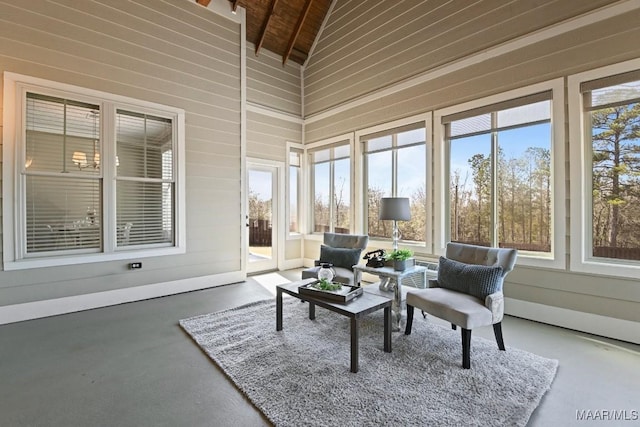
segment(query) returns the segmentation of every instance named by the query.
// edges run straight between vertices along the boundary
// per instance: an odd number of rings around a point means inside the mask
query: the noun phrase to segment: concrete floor
[[[0,326],[0,426],[260,426],[269,424],[178,326],[179,319],[233,307],[272,296],[271,290],[283,275],[292,281],[299,277],[299,270],[249,278],[246,282],[173,296],[54,317]],[[614,425],[639,425],[640,421],[578,421],[577,410],[626,411],[627,419],[640,412],[640,346],[611,340],[507,316],[503,324],[506,345],[526,350],[546,357],[559,359],[560,367],[552,387],[530,419],[529,426]],[[491,327],[474,330],[474,335],[493,339]]]

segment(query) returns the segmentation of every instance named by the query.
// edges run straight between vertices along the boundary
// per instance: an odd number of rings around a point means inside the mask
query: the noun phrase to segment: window
[[[25,216],[23,224],[25,241],[23,256],[45,256],[49,252],[84,251],[98,251],[102,246],[102,180],[100,169],[100,155],[101,151],[99,133],[101,118],[101,109],[99,105],[44,95],[26,91],[25,128],[24,132],[25,160],[21,175]]]
[[[631,274],[637,276],[640,265],[640,132],[640,69],[626,71],[624,67],[614,66],[586,73],[571,79],[572,89],[578,89],[580,117],[576,117],[576,122],[581,124],[582,141],[578,141],[579,147],[572,147],[582,161],[584,174],[578,181],[583,185],[580,191],[584,216],[578,216],[582,221],[582,229],[575,232],[580,235],[581,247],[576,248],[577,254],[583,254],[582,259],[578,256],[574,266],[582,270],[584,263],[598,265],[598,272],[620,275]],[[619,74],[607,74],[617,70]],[[609,269],[614,264],[620,266]]]
[[[332,232],[339,233],[349,233],[351,224],[351,184],[350,173],[351,169],[350,154],[351,147],[349,141],[341,141],[329,146],[316,148],[309,151],[309,156],[312,203],[313,205],[311,210],[313,229],[314,233]]]
[[[12,96],[16,99],[15,117],[5,135],[5,141],[15,141],[15,156],[12,144],[5,144],[5,159],[16,158],[15,176],[5,175],[5,179],[16,183],[15,206],[4,204],[3,217],[5,228],[11,230],[5,243],[5,269],[26,268],[175,253],[184,252],[177,227],[179,207],[176,153],[180,144],[183,114],[178,110],[111,96],[98,92],[47,82],[47,86],[29,84],[31,78],[9,75],[5,77],[5,96]]]
[[[491,111],[483,112],[474,111],[462,113],[456,117],[444,117],[449,154],[450,173],[449,178],[450,232],[451,241],[487,246],[499,246],[535,252],[551,253],[551,112],[550,91],[540,94],[514,101],[517,106],[501,105],[491,106]]]
[[[402,240],[407,241],[425,243],[427,194],[426,187],[426,149],[425,126],[424,121],[361,136],[364,169],[365,217],[365,223],[370,237],[392,239],[392,222],[379,220],[380,201],[384,197],[406,197],[410,199],[411,220],[398,222]]]
[[[439,199],[444,207],[439,221],[444,231],[439,241],[439,249],[443,250],[447,240],[492,247],[518,248],[522,264],[562,267],[564,262],[563,240],[564,236],[563,197],[563,127],[553,125],[562,122],[563,88],[561,79],[494,96],[436,112],[436,118],[441,124],[442,151],[437,156],[444,162],[443,177],[441,187],[444,192]]]
[[[302,149],[290,148],[289,153],[289,229],[289,233],[300,233],[299,212],[299,207],[301,183],[301,171]]]
[[[173,175],[173,126],[172,119],[118,109],[116,115],[116,220],[118,235],[117,246],[132,246],[161,244],[172,244],[174,240],[173,211],[173,197],[175,182]]]

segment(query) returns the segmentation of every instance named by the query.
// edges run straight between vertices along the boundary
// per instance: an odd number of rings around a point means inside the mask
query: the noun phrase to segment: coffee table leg
[[[276,300],[276,331],[281,331],[283,326],[282,324],[283,322],[282,301],[283,301],[282,293],[281,289],[277,289]]]
[[[351,326],[351,372],[357,373],[359,369],[359,323],[357,317],[352,317],[350,322]]]
[[[402,313],[402,298],[401,287],[400,283],[397,279],[393,279],[391,284],[394,295],[392,302],[393,322],[393,331],[400,331],[400,325]]]
[[[315,320],[315,304],[311,302],[308,302],[309,306],[309,319],[311,320]]]
[[[309,305],[309,320],[316,320],[316,306],[314,303],[310,302]]]
[[[392,315],[390,306],[384,307],[384,352],[392,352],[392,348],[391,331],[392,330],[391,319]]]

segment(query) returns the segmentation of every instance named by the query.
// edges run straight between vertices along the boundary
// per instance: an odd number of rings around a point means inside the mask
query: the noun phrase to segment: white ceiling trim
[[[246,106],[247,111],[249,111],[274,118],[299,124],[303,124],[303,120],[301,117],[291,114],[279,111],[265,106],[247,101]]]

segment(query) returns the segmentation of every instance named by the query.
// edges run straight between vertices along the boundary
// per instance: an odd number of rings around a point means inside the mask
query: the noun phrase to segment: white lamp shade
[[[407,221],[411,219],[410,208],[410,203],[409,198],[396,197],[396,198],[391,197],[389,198],[382,198],[379,216],[379,220],[386,220]]]

